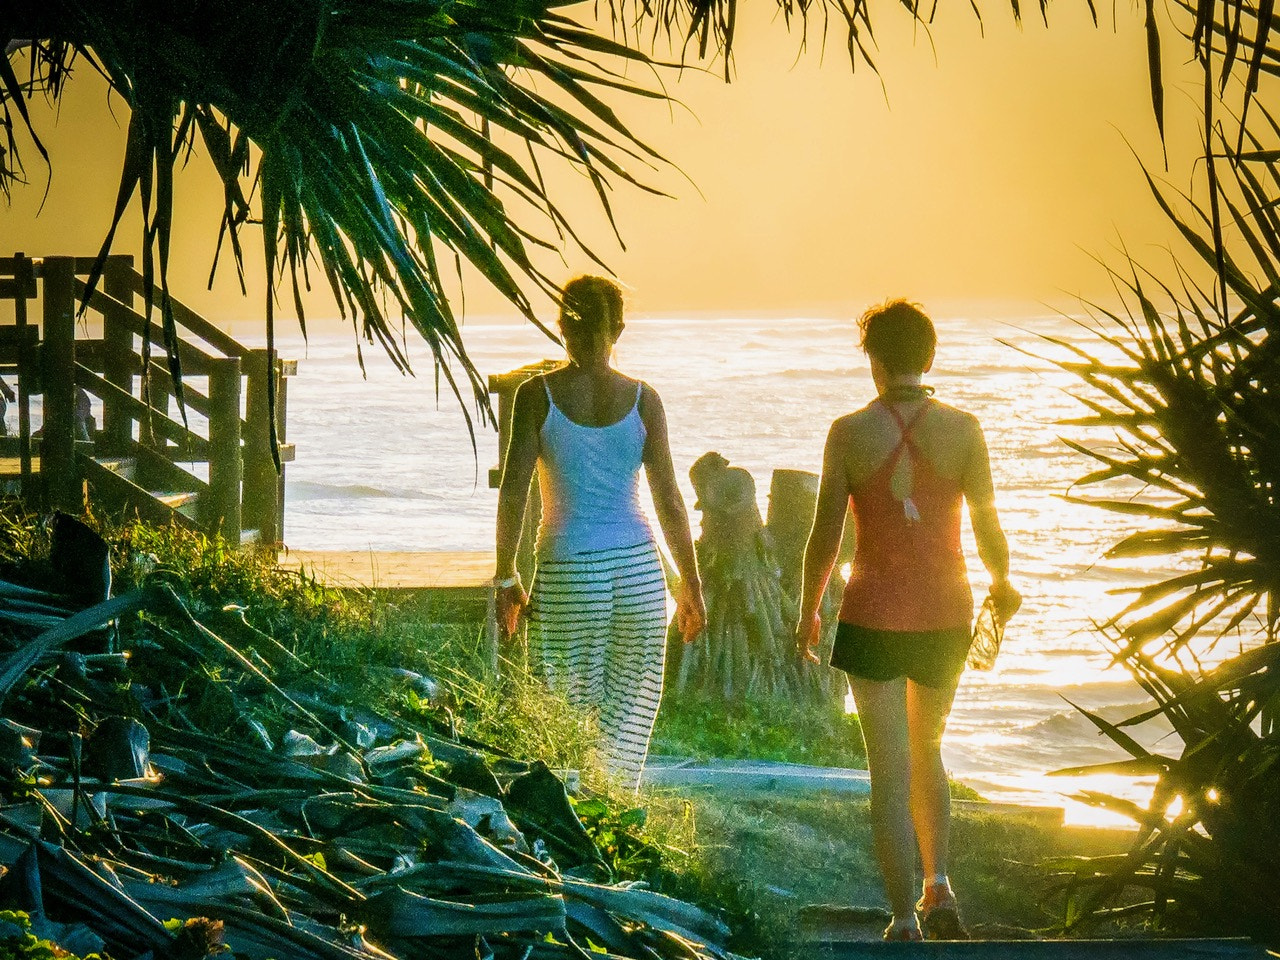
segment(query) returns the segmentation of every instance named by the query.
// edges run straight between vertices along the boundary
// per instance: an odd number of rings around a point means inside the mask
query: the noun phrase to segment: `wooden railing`
[[[286,378],[296,371],[296,362],[275,359],[264,349],[248,348],[181,303],[169,300],[179,333],[177,353],[182,370],[182,408],[205,421],[203,434],[172,403],[177,391],[168,368],[159,315],[160,290],[153,288],[153,319],[149,322],[138,310],[147,288],[129,256],[110,256],[96,290],[86,294],[92,258],[50,257],[34,259],[21,255],[0,259],[0,299],[13,299],[15,310],[14,336],[0,338],[0,370],[18,371],[19,449],[22,494],[49,507],[78,511],[84,497],[84,480],[97,476],[123,490],[119,482],[103,476],[102,458],[133,458],[152,483],[195,493],[197,526],[238,543],[243,529],[254,529],[261,544],[278,545],[282,538],[284,482],[271,457],[268,376],[276,377],[276,428],[282,462],[292,459],[293,449],[286,442]],[[76,443],[76,391],[80,389],[102,401],[103,421],[91,444]],[[39,480],[36,484],[28,399],[35,392],[43,395],[43,435],[40,440]],[[102,338],[75,337],[81,303],[89,314],[101,317]],[[27,314],[27,301],[40,297],[42,310],[39,337]],[[143,342],[152,344],[144,392]],[[182,465],[208,464],[207,481]]]

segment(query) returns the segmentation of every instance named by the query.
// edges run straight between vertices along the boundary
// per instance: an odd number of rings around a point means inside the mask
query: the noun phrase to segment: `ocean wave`
[[[422,490],[410,490],[378,487],[361,483],[341,484],[332,484],[303,480],[299,481],[289,480],[286,484],[286,501],[386,499],[413,500],[439,499]]]
[[[1083,713],[1073,709],[1052,714],[1025,727],[1021,733],[1031,738],[1052,741],[1078,742],[1083,739],[1098,739],[1107,744],[1111,742]],[[1150,748],[1162,742],[1168,750],[1168,739],[1176,739],[1172,727],[1167,720],[1158,716],[1142,724],[1124,728],[1125,732],[1138,742]],[[1115,724],[1150,710],[1153,704],[1137,702],[1103,706],[1089,711],[1109,723]]]
[[[870,379],[869,369],[865,366],[836,369],[826,368],[795,368],[778,371],[750,371],[717,378],[723,382],[737,382],[770,380],[810,381],[814,380],[827,381],[859,378],[860,379]]]

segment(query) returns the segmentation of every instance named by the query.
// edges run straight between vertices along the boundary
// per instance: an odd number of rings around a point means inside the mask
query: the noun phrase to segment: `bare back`
[[[989,472],[983,468],[986,463],[980,426],[972,415],[951,406],[936,401],[912,401],[892,404],[902,419],[909,422],[920,413],[911,430],[913,446],[937,475],[957,483],[970,503],[984,503],[991,499]],[[861,487],[899,447],[902,437],[901,427],[883,401],[877,401],[836,421],[834,428],[840,439],[840,458],[849,494]],[[928,409],[921,410],[922,404],[928,404]]]
[[[630,411],[636,402],[637,381],[611,369],[599,374],[588,373],[569,365],[546,374],[547,388],[560,411],[573,422],[585,427],[606,427],[621,421]]]

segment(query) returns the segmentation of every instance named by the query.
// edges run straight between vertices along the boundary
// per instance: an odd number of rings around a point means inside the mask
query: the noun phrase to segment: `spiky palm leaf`
[[[1163,636],[1173,652],[1212,626],[1217,636],[1257,619],[1263,635],[1274,636],[1280,616],[1274,597],[1280,593],[1280,366],[1275,361],[1280,345],[1280,232],[1266,188],[1280,182],[1280,154],[1271,155],[1252,134],[1256,148],[1240,158],[1232,192],[1224,192],[1233,243],[1220,257],[1213,240],[1212,215],[1184,197],[1195,219],[1180,216],[1166,191],[1148,177],[1153,193],[1200,260],[1201,277],[1224,267],[1221,275],[1237,307],[1226,317],[1217,308],[1218,292],[1198,287],[1184,270],[1179,290],[1151,279],[1131,263],[1129,273],[1116,276],[1135,306],[1132,315],[1100,311],[1119,332],[1099,334],[1121,359],[1106,362],[1056,340],[1075,355],[1056,362],[1094,390],[1094,396],[1084,398],[1093,413],[1069,424],[1113,431],[1120,440],[1118,451],[1067,441],[1076,449],[1103,465],[1076,482],[1083,487],[1124,479],[1139,484],[1146,495],[1072,498],[1160,524],[1128,536],[1107,551],[1110,558],[1190,555],[1198,566],[1137,590],[1133,601],[1110,621],[1124,639],[1123,656]],[[1273,139],[1280,135],[1269,114],[1262,110]],[[1156,300],[1173,304],[1162,315]]]
[[[41,92],[56,100],[78,55],[102,73],[131,110],[119,201],[102,250],[107,250],[129,199],[140,193],[144,215],[143,264],[148,281],[159,272],[161,317],[176,382],[181,383],[166,281],[176,165],[199,141],[224,183],[225,209],[217,247],[229,241],[238,271],[243,265],[239,228],[251,221],[250,200],[257,190],[268,277],[267,340],[274,340],[275,286],[287,270],[299,314],[310,261],[315,258],[343,311],[405,367],[393,320],[397,311],[422,333],[455,393],[454,360],[483,410],[488,397],[466,354],[441,273],[442,252],[469,262],[524,315],[534,319],[524,283],[554,293],[554,285],[531,264],[527,247],[542,242],[529,210],[540,210],[556,242],[574,233],[547,193],[533,148],[581,167],[595,184],[607,212],[605,178],[633,180],[622,161],[653,158],[597,95],[602,89],[653,97],[654,90],[620,79],[609,64],[651,64],[633,41],[655,36],[684,36],[686,54],[704,58],[732,53],[739,0],[608,0],[617,40],[586,29],[562,13],[560,0],[281,0],[268,4],[207,0],[178,8],[154,0],[54,0],[9,4],[0,27],[0,106],[8,149],[0,150],[0,190],[25,176],[15,129],[27,128],[39,153],[49,159],[27,116],[25,98]],[[785,22],[835,19],[844,27],[851,58],[875,64],[871,0],[775,0]],[[1224,68],[1228,70],[1254,8],[1232,0],[1223,22]],[[1252,39],[1251,81],[1274,60],[1264,43],[1271,19],[1260,6]],[[1148,0],[1153,104],[1162,113],[1158,36]],[[1214,24],[1212,0],[1196,0],[1194,41],[1212,59],[1203,24]],[[887,5],[927,24],[937,7],[912,1]],[[28,72],[20,81],[11,63],[18,50],[27,50]],[[1015,20],[1023,15],[1019,0],[1010,0]]]
[[[1211,192],[1209,210],[1147,178],[1152,192],[1193,253],[1173,283],[1161,283],[1132,263],[1116,278],[1131,307],[1129,314],[1101,311],[1116,333],[1099,332],[1118,360],[1103,360],[1060,340],[1057,345],[1075,354],[1058,362],[1093,390],[1084,400],[1092,413],[1073,424],[1113,433],[1118,443],[1110,449],[1071,443],[1102,466],[1076,482],[1083,486],[1123,481],[1129,486],[1122,496],[1073,498],[1150,522],[1112,547],[1108,556],[1191,560],[1188,568],[1139,589],[1130,605],[1102,625],[1116,654],[1152,698],[1154,707],[1119,724],[1097,722],[1101,731],[1131,756],[1128,761],[1060,772],[1076,775],[1103,772],[1159,776],[1148,808],[1092,792],[1079,799],[1131,816],[1142,828],[1130,853],[1123,858],[1062,865],[1069,890],[1069,921],[1142,909],[1202,931],[1207,923],[1280,943],[1280,911],[1266,891],[1280,863],[1280,724],[1280,643],[1275,643],[1280,617],[1280,244],[1280,222],[1274,210],[1280,179],[1280,127],[1261,101],[1238,138],[1217,129],[1213,148],[1232,177]],[[1184,744],[1180,757],[1152,755],[1124,730],[1159,715],[1170,722]],[[1238,636],[1244,652],[1209,670],[1201,667],[1204,652],[1227,635]],[[1110,909],[1113,896],[1134,885],[1150,889],[1150,902]]]
[[[103,73],[130,109],[128,141],[115,212],[103,246],[104,254],[131,199],[140,194],[144,216],[143,263],[147,279],[158,269],[166,342],[177,337],[166,297],[175,167],[199,141],[224,184],[225,206],[219,243],[229,239],[237,269],[242,267],[241,227],[250,220],[250,197],[257,190],[268,278],[266,336],[274,338],[274,289],[280,272],[288,272],[300,320],[309,262],[317,261],[343,312],[402,367],[408,367],[396,334],[396,314],[406,317],[428,342],[447,381],[461,397],[452,360],[484,406],[485,386],[467,359],[438,256],[444,250],[469,262],[522,313],[537,323],[523,281],[553,293],[554,286],[529,259],[537,225],[517,221],[509,209],[540,211],[552,240],[573,232],[544,189],[538,163],[551,155],[580,167],[594,183],[608,212],[605,177],[637,183],[627,167],[656,160],[597,95],[605,87],[633,96],[658,95],[617,75],[612,66],[649,63],[643,54],[586,30],[558,12],[555,0],[285,0],[267,5],[210,0],[180,8],[154,1],[66,2],[25,5],[0,25],[7,53],[28,49],[29,74],[20,81],[7,57],[0,65],[0,99],[11,144],[3,160],[5,186],[21,174],[10,113],[26,114],[24,98],[40,91],[57,98],[77,57]]]
[[[1197,679],[1161,667],[1146,653],[1126,651],[1121,640],[1117,648],[1136,678],[1160,707],[1102,730],[1135,759],[1129,764],[1107,764],[1058,772],[1077,776],[1096,772],[1160,773],[1155,795],[1146,809],[1097,793],[1080,794],[1077,799],[1131,816],[1141,828],[1127,857],[1055,863],[1073,900],[1068,915],[1078,921],[1107,912],[1106,904],[1127,886],[1147,887],[1153,898],[1142,905],[1176,926],[1200,930],[1214,927],[1251,934],[1273,944],[1280,941],[1280,912],[1271,891],[1271,880],[1280,865],[1280,734],[1259,727],[1260,714],[1280,703],[1280,644],[1265,644],[1226,661]],[[1144,722],[1157,712],[1168,718],[1184,743],[1180,758],[1152,757],[1121,729]]]

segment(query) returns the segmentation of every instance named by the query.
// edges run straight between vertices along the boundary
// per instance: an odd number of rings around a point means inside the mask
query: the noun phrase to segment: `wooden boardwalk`
[[[412,552],[358,551],[312,551],[287,549],[280,552],[280,566],[290,569],[304,569],[326,583],[341,588],[391,589],[396,590],[478,590],[487,588],[493,575],[495,560],[493,552]]]

